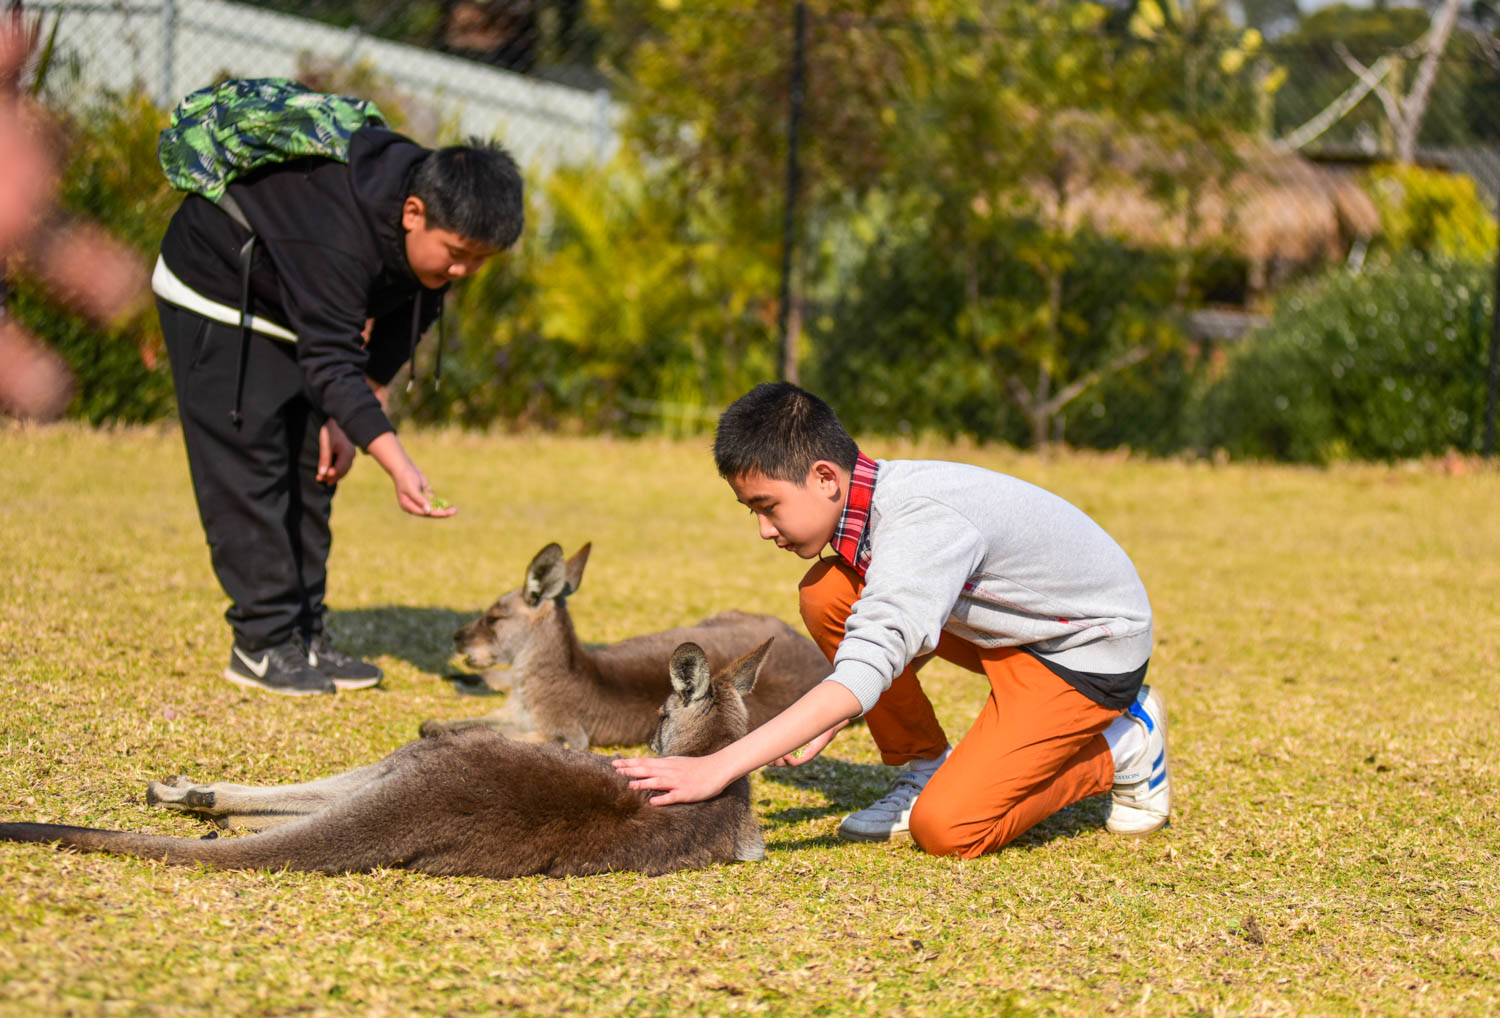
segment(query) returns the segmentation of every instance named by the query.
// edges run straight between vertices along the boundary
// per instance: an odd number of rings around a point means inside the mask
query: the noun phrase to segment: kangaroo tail
[[[388,831],[386,837],[372,836],[371,832],[382,824],[362,823],[360,813],[344,808],[309,815],[250,836],[216,839],[179,838],[138,833],[39,823],[0,823],[0,841],[47,843],[78,851],[124,854],[181,865],[201,864],[224,869],[294,870],[329,873],[366,871],[381,866],[401,866],[421,848],[420,831]],[[414,848],[404,845],[415,837]]]
[[[39,843],[55,843],[58,847],[88,852],[107,852],[161,859],[171,863],[186,864],[198,861],[210,861],[207,850],[213,848],[214,842],[147,835],[138,833],[42,823],[0,823],[0,841]]]
[[[286,869],[323,872],[342,872],[365,869],[395,861],[381,858],[378,850],[366,858],[322,844],[314,831],[302,829],[305,818],[257,835],[224,839],[196,839],[149,835],[143,833],[37,823],[0,823],[0,841],[51,843],[62,849],[130,855],[180,865],[202,864],[225,869]]]

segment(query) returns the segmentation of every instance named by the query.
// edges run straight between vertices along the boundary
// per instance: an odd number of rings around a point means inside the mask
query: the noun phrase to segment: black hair
[[[817,460],[828,460],[852,473],[859,451],[857,445],[826,402],[789,382],[762,383],[730,405],[719,418],[714,445],[715,464],[721,476],[729,479],[754,472],[771,479],[803,484]]]
[[[519,238],[524,222],[523,184],[521,174],[513,158],[495,142],[471,137],[466,144],[442,148],[429,153],[417,167],[409,188],[410,194],[424,202],[427,227],[449,230],[467,239],[501,249],[509,248]]]

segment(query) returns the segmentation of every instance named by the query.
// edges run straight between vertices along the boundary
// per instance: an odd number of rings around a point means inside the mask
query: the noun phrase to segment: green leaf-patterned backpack
[[[239,251],[241,274],[240,328],[241,346],[231,419],[238,428],[245,359],[251,333],[250,274],[257,239],[251,226],[227,188],[230,183],[262,167],[308,157],[322,157],[347,163],[351,136],[364,126],[385,126],[386,120],[375,104],[367,100],[316,92],[299,83],[285,78],[231,79],[190,93],[171,113],[169,125],[159,136],[158,159],[167,178],[177,189],[201,195],[212,201],[252,234]]]
[[[351,135],[363,126],[385,126],[385,117],[372,101],[315,92],[300,83],[282,78],[232,79],[190,93],[172,112],[169,126],[160,134],[157,157],[168,180],[178,189],[202,195],[244,221],[226,190],[229,183],[265,166],[306,157],[321,157],[347,162]]]

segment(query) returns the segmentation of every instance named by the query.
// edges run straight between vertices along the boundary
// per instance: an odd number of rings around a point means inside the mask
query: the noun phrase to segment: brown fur
[[[657,807],[647,802],[652,793],[630,790],[605,757],[549,744],[516,742],[489,728],[474,728],[409,743],[374,765],[306,785],[261,788],[223,784],[197,786],[183,779],[150,784],[147,800],[231,824],[237,818],[271,830],[249,836],[219,840],[186,839],[46,824],[0,823],[0,840],[56,843],[58,847],[135,855],[180,864],[202,863],[219,868],[290,869],[335,873],[389,867],[435,874],[505,878],[536,874],[563,876],[626,870],[654,874],[764,856],[763,842],[749,803],[749,782],[742,777],[708,802]],[[661,754],[700,756],[726,745],[748,730],[743,700],[768,656],[768,642],[712,677],[703,650],[689,643],[678,648],[670,660],[671,688],[651,744]]]
[[[661,665],[679,643],[694,642],[705,651],[711,668],[719,668],[768,639],[774,639],[772,652],[747,704],[751,729],[779,713],[829,674],[831,665],[814,643],[775,617],[734,611],[717,614],[694,625],[630,638],[611,645],[588,648],[578,639],[567,606],[567,597],[578,590],[591,547],[588,543],[567,561],[556,543],[544,547],[529,564],[521,587],[500,597],[487,611],[454,634],[455,649],[472,668],[485,670],[486,683],[509,694],[503,707],[485,716],[451,721],[428,721],[421,727],[424,735],[483,724],[516,737],[538,737],[581,749],[593,745],[636,745],[648,738],[668,685]]]

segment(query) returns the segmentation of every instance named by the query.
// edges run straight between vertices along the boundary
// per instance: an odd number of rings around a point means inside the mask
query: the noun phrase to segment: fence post
[[[794,322],[789,316],[793,300],[792,281],[796,243],[796,213],[799,185],[799,160],[800,126],[805,80],[805,56],[806,10],[805,0],[797,0],[794,9],[794,43],[787,129],[788,148],[784,208],[780,296],[778,312],[778,378],[795,383],[798,379],[797,349],[800,330],[800,317]]]
[[[177,9],[176,0],[162,0],[161,7],[162,42],[161,77],[159,88],[159,105],[164,109],[171,109],[175,104],[176,100],[174,76],[175,38],[177,31]]]
[[[1482,452],[1485,457],[1491,457],[1495,454],[1497,405],[1500,401],[1500,247],[1497,247],[1495,289],[1493,302],[1487,378],[1486,412]]]

